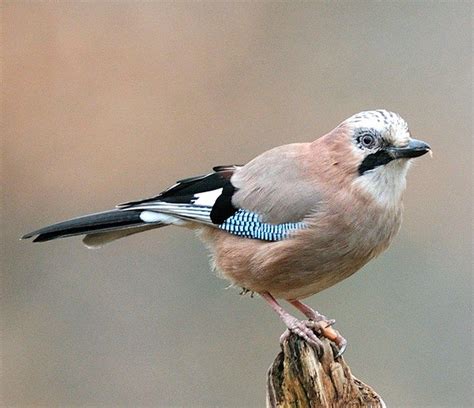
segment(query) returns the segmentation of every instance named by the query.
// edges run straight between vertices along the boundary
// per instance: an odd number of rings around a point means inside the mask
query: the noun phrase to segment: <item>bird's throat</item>
[[[403,193],[406,187],[406,176],[410,163],[406,160],[393,160],[384,165],[380,165],[370,170],[364,171],[364,173],[355,179],[353,183],[356,188],[364,193],[369,194],[375,201],[378,204],[385,207],[392,207],[400,204]]]

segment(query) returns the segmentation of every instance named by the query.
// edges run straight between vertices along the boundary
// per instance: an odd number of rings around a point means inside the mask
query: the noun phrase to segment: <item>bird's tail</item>
[[[90,247],[97,247],[109,242],[125,236],[166,225],[161,222],[146,223],[140,218],[141,210],[135,211],[124,211],[115,209],[115,210],[92,214],[76,218],[48,226],[24,235],[21,239],[26,239],[34,237],[33,242],[42,242],[60,238],[78,235],[86,235],[83,242]]]

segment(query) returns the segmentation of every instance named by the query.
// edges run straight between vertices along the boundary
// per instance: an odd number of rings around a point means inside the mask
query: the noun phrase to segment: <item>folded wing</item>
[[[190,223],[198,223],[222,229],[232,234],[248,238],[271,241],[275,241],[287,238],[294,231],[305,227],[304,218],[317,209],[320,199],[319,191],[308,175],[307,162],[308,144],[292,144],[269,150],[244,166],[236,165],[214,167],[213,173],[181,180],[155,197],[119,204],[115,210],[85,216],[49,226],[25,235],[23,238],[37,237],[33,240],[37,242],[76,235],[86,235],[84,242],[89,246],[99,246],[110,241],[142,231],[167,225],[186,225]]]

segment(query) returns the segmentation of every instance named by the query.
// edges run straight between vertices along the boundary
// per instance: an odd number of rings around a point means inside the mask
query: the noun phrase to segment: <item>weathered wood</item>
[[[318,356],[316,350],[292,333],[283,343],[282,349],[269,369],[267,375],[267,408],[353,408],[364,407],[383,408],[385,404],[379,395],[369,386],[365,384],[352,375],[349,367],[342,357],[334,359],[337,352],[332,346],[329,340],[322,338],[324,349],[322,356]]]

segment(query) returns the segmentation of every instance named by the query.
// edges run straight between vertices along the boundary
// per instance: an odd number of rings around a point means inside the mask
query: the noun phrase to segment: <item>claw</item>
[[[332,326],[335,324],[335,320],[331,319],[320,323],[326,324],[320,330],[322,335],[331,341],[334,342],[338,349],[338,351],[334,358],[340,357],[346,349],[347,345],[347,340],[339,334],[339,332],[335,330]]]
[[[283,343],[289,338],[290,334],[291,333],[289,329],[286,329],[282,334],[280,337],[279,342],[280,340],[280,345],[283,346]]]
[[[338,334],[338,336],[335,342],[339,350],[338,351],[334,358],[336,359],[342,356],[345,351],[347,347],[347,340]]]

